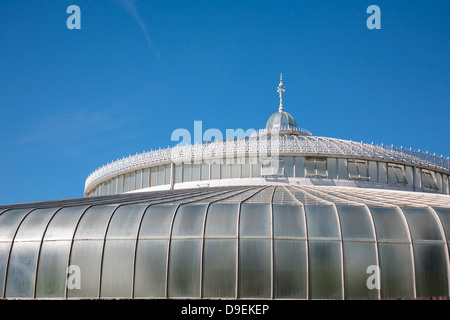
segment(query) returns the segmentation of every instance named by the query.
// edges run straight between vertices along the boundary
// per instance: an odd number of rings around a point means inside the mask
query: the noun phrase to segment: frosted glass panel
[[[444,230],[447,240],[448,242],[450,239],[450,209],[438,208],[434,208],[434,209],[438,215],[443,226]]]
[[[412,240],[442,240],[442,236],[436,221],[431,211],[427,208],[401,208],[407,219],[411,233]]]
[[[58,239],[65,240],[72,240],[75,230],[77,224],[83,212],[85,211],[86,207],[77,207],[75,208],[64,208],[57,212],[49,224],[45,233],[44,240],[54,240]]]
[[[200,297],[200,256],[201,240],[172,240],[170,249],[169,270],[169,274],[168,293],[169,297]]]
[[[37,280],[36,297],[53,297],[64,298],[67,274],[67,266],[71,241],[43,241],[39,262]]]
[[[135,240],[107,240],[105,243],[102,274],[101,297],[131,297],[133,266],[135,247]]]
[[[308,231],[308,235],[310,238],[317,237],[326,237],[339,238],[339,233],[338,226],[335,212],[334,207],[330,206],[306,206],[307,223]]]
[[[143,213],[147,205],[132,205],[130,206],[122,206],[117,209],[112,217],[108,228],[107,235],[107,239],[113,238],[134,239],[136,238],[139,224]]]
[[[11,241],[18,226],[23,217],[30,211],[28,210],[13,210],[3,213],[0,217],[0,241]]]
[[[142,220],[140,231],[139,238],[148,238],[150,237],[169,238],[170,226],[172,219],[176,206],[150,206],[146,211],[144,216]]]
[[[167,240],[140,240],[137,247],[136,258],[135,285],[135,297],[165,297],[166,266],[167,254]]]
[[[48,223],[53,215],[57,209],[40,209],[31,212],[23,221],[15,237],[15,241],[22,240],[20,241],[37,240],[42,240],[43,235]]]
[[[375,244],[371,243],[357,242],[350,242],[344,241],[344,270],[345,292],[345,299],[378,299],[378,289],[369,289],[367,286],[367,279],[374,273],[367,273],[367,268],[372,265],[377,265],[375,249]]]
[[[270,240],[255,240],[241,239],[239,242],[239,282],[238,289],[240,298],[245,298],[249,297],[256,298],[270,298],[271,293],[271,268],[270,245]]]
[[[111,215],[115,207],[106,206],[104,207],[92,207],[87,210],[83,216],[80,221],[75,235],[75,239],[103,239],[105,234],[107,225]]]
[[[414,297],[413,276],[410,246],[407,244],[385,244],[379,243],[380,274],[381,282],[381,298],[410,298]]]
[[[218,204],[213,204],[209,206],[206,223],[205,237],[221,236],[231,236],[235,237],[236,235],[237,219],[238,205]]]
[[[295,170],[295,177],[305,177],[305,163],[304,165],[305,158],[301,157],[296,157],[294,158]]]
[[[0,298],[2,298],[2,295],[5,281],[6,263],[7,259],[8,259],[10,243],[8,242],[0,242],[0,294]]]
[[[236,268],[236,240],[213,240],[209,239],[205,241],[204,253],[203,276],[203,293],[204,297],[219,298],[235,298]]]
[[[99,283],[99,276],[101,257],[103,245],[103,240],[93,240],[89,241],[83,240],[74,240],[71,256],[70,265],[75,265],[79,266],[81,272],[80,289],[68,289],[68,297],[98,297]]]
[[[369,217],[367,209],[365,207],[349,206],[338,206],[337,208],[339,213],[343,239],[355,238],[368,239],[374,239],[374,234],[372,224]]]
[[[370,207],[370,211],[374,220],[375,228],[378,240],[381,241],[394,240],[409,241],[406,226],[402,218],[400,213],[394,208]]]
[[[142,187],[145,188],[149,187],[149,183],[150,169],[148,168],[143,170],[142,183]]]
[[[339,242],[334,242],[310,241],[309,245],[310,271],[309,269],[310,283],[310,299],[342,299],[341,262],[341,255]]]
[[[270,237],[270,209],[269,205],[249,204],[242,204],[241,208],[240,225],[240,236],[244,237],[259,236]]]
[[[172,235],[175,239],[177,237],[192,236],[201,236],[203,231],[203,223],[206,207],[206,205],[184,205],[180,206],[175,216],[175,219],[173,227]]]
[[[192,169],[192,181],[196,181],[200,180],[200,164],[194,163]]]
[[[6,297],[25,297],[29,298],[33,297],[35,272],[37,257],[40,245],[41,242],[35,241],[33,242],[24,242],[14,243],[10,258],[6,286]]]
[[[273,219],[274,237],[282,237],[301,238],[305,238],[305,227],[304,223],[303,210],[301,206],[274,205],[273,206]]]
[[[191,181],[192,165],[191,163],[184,163],[183,168],[183,182],[186,182]]]
[[[201,168],[201,180],[209,180],[209,164],[205,163],[202,163]]]
[[[295,299],[306,299],[307,284],[306,267],[306,248],[305,241],[279,240],[274,240],[274,298]]]
[[[448,283],[446,250],[446,246],[442,244],[415,244],[414,247],[415,272],[416,280],[417,297],[437,297],[448,296]]]

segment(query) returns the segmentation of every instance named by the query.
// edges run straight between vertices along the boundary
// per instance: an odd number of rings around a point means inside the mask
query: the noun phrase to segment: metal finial
[[[282,96],[283,98],[283,92],[285,92],[284,85],[282,79],[282,72],[280,76],[280,81],[279,85],[277,89],[278,94],[279,92],[280,99],[279,112],[282,112],[284,110],[283,105]]]

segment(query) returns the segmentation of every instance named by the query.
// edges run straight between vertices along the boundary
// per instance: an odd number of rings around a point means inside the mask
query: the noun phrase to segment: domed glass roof
[[[288,130],[297,129],[297,124],[294,118],[288,113],[283,111],[279,111],[279,112],[273,114],[269,119],[266,125],[266,129],[269,130]]]

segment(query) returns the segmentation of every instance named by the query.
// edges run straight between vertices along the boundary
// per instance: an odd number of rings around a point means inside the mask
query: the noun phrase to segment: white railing
[[[107,176],[114,175],[119,172],[165,163],[198,160],[219,157],[231,158],[250,154],[260,156],[271,154],[308,154],[334,156],[345,156],[380,159],[400,162],[441,170],[450,171],[450,159],[411,149],[398,148],[391,146],[377,145],[331,138],[308,136],[286,136],[276,137],[271,136],[267,137],[255,137],[231,140],[223,140],[194,145],[178,146],[141,153],[118,160],[103,166],[91,173],[85,181],[85,191],[95,182]]]

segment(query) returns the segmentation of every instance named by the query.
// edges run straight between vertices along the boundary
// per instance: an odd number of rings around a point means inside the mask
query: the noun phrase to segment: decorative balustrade
[[[218,157],[230,158],[236,156],[248,154],[255,155],[282,154],[294,154],[338,156],[344,156],[381,159],[400,162],[441,170],[450,171],[450,159],[432,154],[414,150],[381,145],[377,145],[331,138],[310,136],[257,136],[248,138],[216,141],[200,144],[172,147],[141,153],[115,161],[100,168],[91,173],[85,181],[85,191],[94,183],[100,179],[127,170],[156,165],[161,163],[197,160]]]

